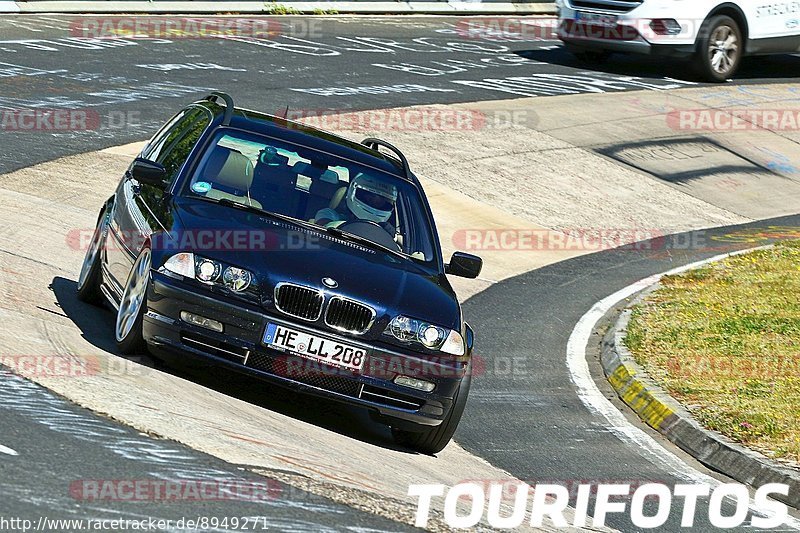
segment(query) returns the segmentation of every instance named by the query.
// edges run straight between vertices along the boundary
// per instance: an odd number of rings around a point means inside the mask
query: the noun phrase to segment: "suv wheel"
[[[445,448],[452,438],[460,421],[466,405],[469,391],[471,385],[472,367],[471,362],[467,368],[466,373],[455,395],[451,409],[440,425],[432,427],[423,427],[418,431],[401,430],[396,428],[392,428],[392,434],[396,443],[415,450],[421,453],[431,455],[438,453]]]
[[[127,281],[117,314],[115,329],[115,335],[118,348],[123,354],[137,354],[146,352],[146,347],[143,337],[142,330],[143,316],[147,306],[146,298],[147,288],[150,276],[151,262],[151,252],[149,248],[144,248],[135,262]]]
[[[700,76],[706,81],[717,83],[725,81],[733,76],[739,68],[744,49],[744,43],[741,30],[737,22],[728,16],[715,16],[706,22],[701,30],[697,53],[695,59],[695,66]]]

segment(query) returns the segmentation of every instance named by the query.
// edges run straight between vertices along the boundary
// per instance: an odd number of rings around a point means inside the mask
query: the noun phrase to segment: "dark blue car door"
[[[106,262],[111,279],[111,285],[119,299],[133,263],[150,236],[154,233],[168,230],[172,227],[171,213],[165,201],[166,192],[181,170],[199,139],[212,120],[212,114],[201,106],[191,106],[177,114],[158,132],[142,151],[140,156],[163,165],[167,172],[164,187],[140,183],[127,174],[117,188],[110,224],[106,253]]]

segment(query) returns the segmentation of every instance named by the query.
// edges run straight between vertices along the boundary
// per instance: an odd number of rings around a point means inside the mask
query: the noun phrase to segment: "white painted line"
[[[14,450],[10,448],[0,445],[0,453],[1,453],[13,456],[17,456],[20,454]]]
[[[757,248],[719,255],[706,260],[700,261],[643,279],[614,293],[595,304],[578,322],[569,339],[567,347],[567,363],[572,380],[576,387],[579,398],[590,411],[605,418],[611,431],[623,442],[639,452],[656,466],[668,468],[674,475],[690,483],[707,485],[714,489],[721,484],[718,480],[691,467],[641,429],[629,422],[623,414],[601,393],[590,373],[586,353],[586,348],[598,321],[621,301],[659,281],[662,276],[678,274],[729,257],[769,247],[765,246]],[[750,510],[764,516],[774,516],[771,511],[759,506],[751,499]],[[800,529],[800,521],[790,516],[784,524]]]

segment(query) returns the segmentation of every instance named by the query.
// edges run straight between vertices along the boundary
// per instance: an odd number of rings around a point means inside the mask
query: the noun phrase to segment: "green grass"
[[[270,2],[265,2],[265,8],[267,13],[271,15],[299,15],[304,13],[298,9],[272,1]],[[311,14],[318,15],[337,15],[338,11],[332,8],[328,9],[318,7],[313,10]]]
[[[265,2],[266,13],[273,15],[297,15],[302,14],[302,12],[292,7],[281,4],[274,2]]]
[[[800,241],[788,241],[773,248],[731,258],[681,275],[664,277],[660,288],[634,309],[625,342],[638,362],[668,391],[692,411],[701,423],[770,456],[800,461]]]

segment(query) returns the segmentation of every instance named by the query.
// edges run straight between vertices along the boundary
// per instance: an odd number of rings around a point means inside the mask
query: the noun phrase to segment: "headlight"
[[[439,350],[445,353],[461,356],[466,353],[464,342],[461,336],[458,332],[439,327],[425,322],[404,316],[398,316],[393,319],[385,330],[385,334],[389,334],[403,342],[417,342],[430,349]]]
[[[412,341],[417,338],[418,325],[417,321],[411,319],[403,316],[398,316],[390,323],[389,327],[391,334],[399,340],[406,342]]]
[[[235,292],[240,292],[246,290],[250,285],[252,281],[252,276],[250,272],[244,269],[233,267],[229,267],[225,269],[223,276],[223,282],[226,287]]]
[[[195,259],[193,253],[179,253],[169,258],[165,263],[163,267],[167,271],[186,277],[191,278],[195,278]]]
[[[436,348],[440,346],[445,337],[446,333],[442,328],[430,325],[423,325],[419,331],[419,339],[422,344],[429,348]]]
[[[193,279],[208,285],[220,284],[232,291],[238,293],[247,290],[254,282],[254,275],[248,270],[232,266],[226,266],[218,261],[198,256],[190,252],[182,252],[172,256],[163,264],[162,271]]]
[[[459,332],[451,330],[446,340],[440,350],[446,353],[458,356],[463,356],[466,352],[465,342]]]
[[[195,275],[198,280],[205,283],[210,283],[218,280],[222,270],[221,264],[212,260],[198,257],[195,263]]]

